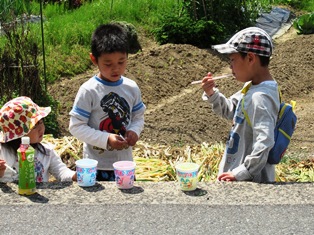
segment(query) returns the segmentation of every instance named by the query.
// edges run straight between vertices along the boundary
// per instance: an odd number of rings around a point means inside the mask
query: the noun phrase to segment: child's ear
[[[97,65],[97,60],[95,56],[94,57],[92,53],[90,53],[90,58],[94,65]]]
[[[249,63],[250,62],[254,62],[256,59],[256,55],[254,53],[248,52],[247,55]]]

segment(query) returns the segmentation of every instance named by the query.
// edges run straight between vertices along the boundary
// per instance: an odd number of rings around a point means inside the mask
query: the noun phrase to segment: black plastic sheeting
[[[274,7],[271,11],[270,13],[262,13],[258,19],[256,21],[256,25],[254,26],[264,29],[270,36],[274,36],[280,29],[284,27],[291,26],[292,24],[292,20],[295,16],[289,10],[277,7]]]

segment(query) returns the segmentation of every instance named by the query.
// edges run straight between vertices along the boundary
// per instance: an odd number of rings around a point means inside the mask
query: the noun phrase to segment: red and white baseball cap
[[[6,103],[0,110],[0,142],[4,143],[24,136],[29,133],[39,120],[47,116],[51,111],[51,107],[40,107],[32,101],[29,97],[23,96],[13,99]]]
[[[246,53],[251,52],[257,55],[266,57],[270,57],[272,53],[273,49],[273,45],[271,37],[267,33],[267,32],[260,28],[256,27],[250,27],[240,31],[233,36],[227,43],[212,46],[212,48],[223,54],[239,53],[240,52]]]

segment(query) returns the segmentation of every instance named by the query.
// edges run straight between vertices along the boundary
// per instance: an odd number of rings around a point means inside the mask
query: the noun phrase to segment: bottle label
[[[22,151],[18,150],[19,166],[19,184],[18,182],[19,188],[19,194],[30,194],[35,193],[36,187],[35,169],[34,162],[34,149],[27,149]]]
[[[27,161],[30,163],[34,162],[34,154],[29,154],[27,157]]]
[[[22,159],[20,160],[25,161],[26,159],[26,153],[25,152],[21,152],[22,158],[21,156]]]

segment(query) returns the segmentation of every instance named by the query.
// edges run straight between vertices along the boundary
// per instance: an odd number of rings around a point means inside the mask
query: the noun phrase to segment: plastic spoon
[[[125,141],[126,141],[124,137],[123,138],[122,134],[119,133],[119,136]]]
[[[125,142],[126,140],[121,134],[120,132],[119,135]],[[125,146],[125,150],[126,149],[130,146],[126,145],[128,146]]]
[[[16,174],[18,173],[13,169],[13,168],[9,166],[5,163],[6,168],[10,170]]]
[[[210,78],[213,80],[216,80],[224,78],[227,78],[233,76],[233,74],[226,74],[228,75],[224,75]],[[203,81],[201,80],[197,80],[199,81],[195,81],[191,82],[191,85],[198,84],[199,84]]]

